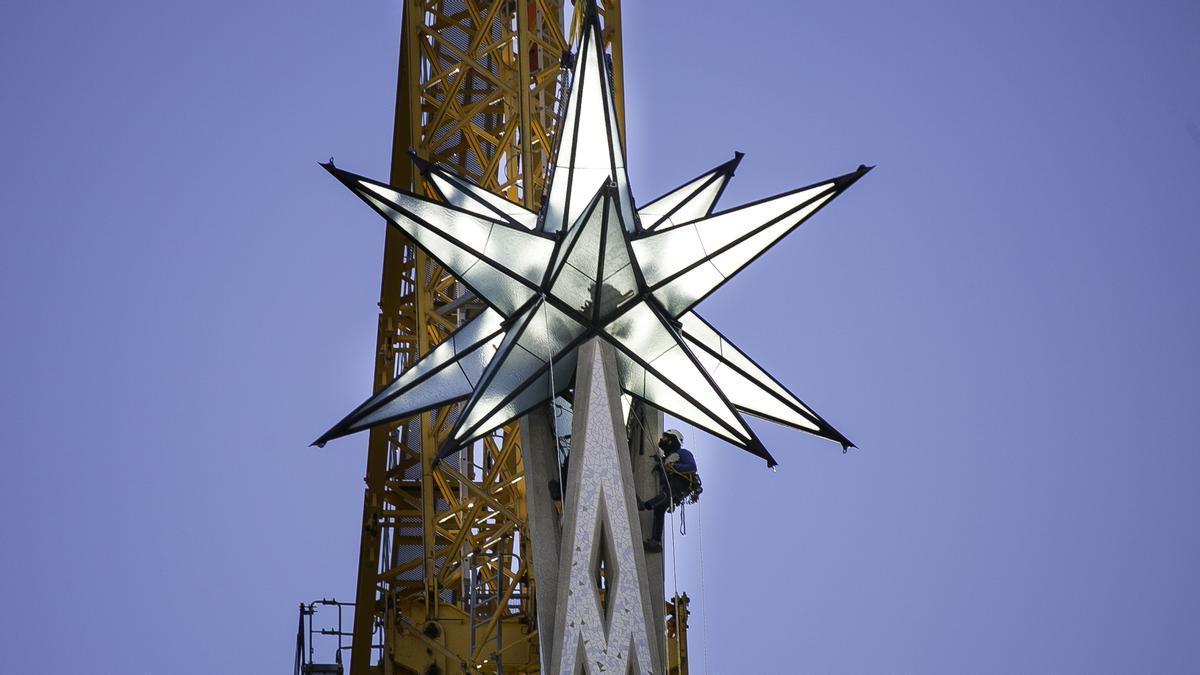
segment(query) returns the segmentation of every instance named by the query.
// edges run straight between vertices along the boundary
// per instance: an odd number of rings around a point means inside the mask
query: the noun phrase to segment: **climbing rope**
[[[675,533],[674,513],[672,513],[671,549],[672,556],[673,593],[674,617],[676,631],[676,637],[675,644],[676,648],[677,664],[682,664],[682,652],[681,641],[679,637],[681,621],[678,599],[679,595],[678,588]]]
[[[541,308],[547,347],[547,358],[549,374],[549,399],[553,412],[553,416],[550,421],[552,429],[556,442],[556,456],[558,460],[558,473],[560,477],[560,495],[565,511],[566,475],[564,468],[562,439],[558,431],[558,420],[561,414],[560,406],[556,402],[556,388],[554,374],[553,349],[549,335],[549,330],[547,314],[545,310],[545,294],[541,293],[542,304]]]
[[[702,639],[704,654],[704,671],[706,675],[708,671],[707,607],[705,584],[702,523],[701,515],[698,509],[696,516],[698,538],[701,596]],[[699,506],[697,502],[697,510]]]
[[[676,629],[676,640],[675,640],[677,664],[682,664],[682,650],[681,641],[678,636],[681,623],[680,610],[677,599],[679,595],[678,586],[677,560],[675,534],[676,529],[674,512],[671,510],[671,549],[672,571],[674,618]],[[643,442],[653,440],[637,412],[636,408],[631,408],[631,416],[642,431]],[[663,479],[665,483],[670,503],[674,504],[674,497],[671,485],[664,474]],[[702,601],[703,603],[703,569],[701,560],[701,571]],[[705,649],[705,667],[707,673],[707,643]],[[686,527],[680,533],[683,537],[686,533]],[[683,519],[683,514],[681,508],[681,527]]]

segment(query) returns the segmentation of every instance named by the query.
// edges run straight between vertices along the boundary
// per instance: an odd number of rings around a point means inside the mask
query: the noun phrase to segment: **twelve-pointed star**
[[[439,203],[327,165],[328,170],[481,298],[488,307],[324,434],[316,444],[427,410],[466,399],[455,426],[437,456],[444,456],[571,389],[579,345],[595,335],[615,346],[621,388],[627,399],[639,399],[766,459],[770,467],[776,464],[740,412],[768,419],[850,446],[851,442],[758,366],[693,311],[695,305],[861,177],[868,168],[719,213],[712,209],[741,158],[741,154],[637,210],[631,196],[597,19],[591,14],[577,54],[548,193],[540,213],[530,212],[437,165],[415,160],[442,199]]]

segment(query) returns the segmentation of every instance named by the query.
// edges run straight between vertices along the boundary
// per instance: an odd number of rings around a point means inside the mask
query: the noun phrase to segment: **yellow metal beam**
[[[435,665],[442,673],[535,673],[539,668],[532,568],[518,424],[509,425],[434,467],[431,458],[458,416],[452,406],[372,430],[369,435],[351,667],[352,675],[423,673]],[[449,167],[498,194],[534,210],[539,207],[549,167],[561,94],[561,57],[579,22],[564,32],[563,0],[404,0],[390,184],[429,194],[407,151]],[[466,290],[395,228],[387,227],[385,238],[374,386],[377,391],[471,316],[477,304],[458,302]],[[598,2],[612,63],[618,120],[624,132],[619,0]]]

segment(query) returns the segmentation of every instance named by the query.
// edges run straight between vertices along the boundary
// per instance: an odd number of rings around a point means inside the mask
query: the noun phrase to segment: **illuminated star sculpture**
[[[442,201],[435,201],[326,165],[329,171],[477,295],[488,307],[324,434],[316,444],[427,410],[466,400],[439,458],[571,390],[579,346],[595,335],[615,346],[624,403],[638,399],[765,459],[771,467],[776,463],[741,414],[760,416],[850,446],[851,442],[769,375],[692,310],[695,305],[860,178],[867,168],[726,211],[712,212],[741,155],[638,209],[632,197],[613,104],[612,87],[595,16],[591,16],[576,57],[548,190],[540,213],[531,212],[443,168],[415,159]]]

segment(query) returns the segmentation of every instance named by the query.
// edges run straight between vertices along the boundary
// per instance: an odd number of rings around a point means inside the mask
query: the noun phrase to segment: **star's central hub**
[[[629,301],[639,295],[639,280],[624,224],[619,212],[615,185],[609,185],[602,188],[594,197],[575,225],[568,230],[556,248],[545,284],[550,295],[564,304],[578,311],[595,327],[601,325]]]

